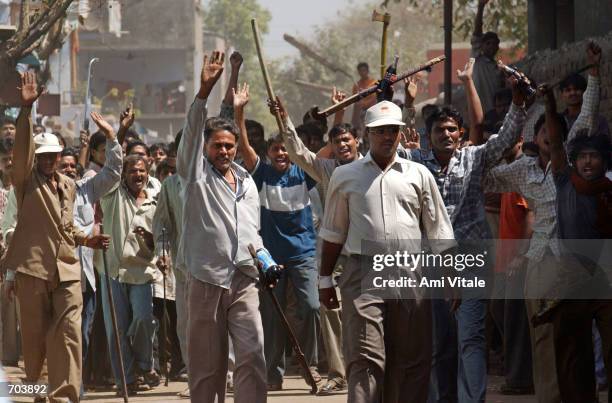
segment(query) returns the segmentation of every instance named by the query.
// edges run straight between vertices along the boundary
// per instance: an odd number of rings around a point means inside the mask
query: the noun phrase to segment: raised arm
[[[476,36],[482,36],[483,34],[483,19],[484,11],[486,4],[490,1],[488,0],[479,0],[478,2],[477,11],[474,23],[474,28],[473,35]]]
[[[80,143],[79,158],[78,163],[85,169],[87,168],[89,159],[89,145],[90,135],[88,131],[82,130],[80,132]]]
[[[275,115],[276,111],[280,110],[281,116],[285,124],[287,131],[281,134],[291,161],[301,168],[317,182],[321,182],[322,178],[323,172],[320,162],[317,158],[317,154],[314,153],[307,148],[299,137],[295,128],[281,100],[277,97],[276,102],[268,101],[271,114]]]
[[[544,94],[545,100],[545,123],[550,145],[550,153],[551,169],[554,175],[563,171],[568,167],[567,157],[563,142],[561,125],[557,111],[556,101],[553,91],[546,86],[541,86],[540,91]]]
[[[84,186],[92,201],[97,201],[113,189],[114,186],[118,184],[121,178],[123,153],[122,148],[116,138],[115,133],[111,125],[103,119],[100,113],[92,112],[91,117],[101,132],[106,136],[105,164],[101,171],[96,175],[85,180]]]
[[[475,58],[470,58],[467,63],[464,70],[462,71],[457,70],[457,77],[463,84],[465,89],[467,100],[468,111],[470,122],[469,141],[474,145],[479,145],[484,143],[484,133],[483,128],[484,114],[481,102],[473,80],[473,67],[475,62]]]
[[[35,146],[32,134],[31,111],[33,103],[38,99],[43,89],[38,87],[35,74],[31,72],[27,72],[21,75],[21,107],[19,115],[16,122],[16,132],[13,156],[13,184],[16,189],[16,194],[18,205],[20,205],[23,198],[24,185],[31,173],[34,167]]]
[[[404,79],[405,88],[405,92],[404,113],[403,119],[406,124],[407,128],[416,128],[416,110],[414,106],[414,102],[416,98],[418,90],[418,86],[419,76],[412,76]]]
[[[567,137],[567,142],[574,138],[577,132],[582,129],[588,129],[589,134],[593,134],[593,132],[596,128],[600,99],[600,84],[599,69],[602,53],[601,49],[595,42],[589,42],[587,49],[587,63],[593,66],[589,70],[588,82],[586,90],[583,95],[583,100],[581,110]]]
[[[243,62],[243,57],[238,51],[234,51],[229,58],[231,69],[230,75],[229,82],[224,98],[221,105],[220,117],[229,120],[234,120],[235,118],[234,114],[233,99],[233,90],[238,88],[238,79],[241,66]]]
[[[119,144],[123,144],[126,134],[128,130],[134,123],[135,115],[132,102],[130,103],[124,111],[120,115],[120,124],[119,129],[117,133],[117,137]]]
[[[333,105],[335,105],[343,101],[348,96],[344,92],[339,90],[334,86],[332,90],[331,100]],[[344,117],[345,109],[342,109],[334,114],[333,126],[337,125],[342,123]]]
[[[233,101],[236,123],[240,130],[240,135],[238,139],[238,150],[242,156],[244,165],[249,172],[253,172],[257,164],[258,158],[257,154],[254,148],[250,145],[246,128],[244,110],[246,105],[249,101],[249,86],[245,83],[237,92],[232,88],[233,96]]]
[[[524,107],[525,101],[525,97],[523,93],[519,88],[518,81],[516,78],[511,76],[508,80],[512,89],[512,103],[510,109],[506,115],[502,126],[498,135],[491,137],[483,146],[485,149],[485,169],[497,163],[502,158],[504,151],[514,146],[518,141],[522,132],[526,119],[526,112]]]
[[[201,177],[203,169],[203,148],[204,142],[203,131],[207,115],[206,105],[206,101],[216,83],[220,77],[223,71],[224,53],[216,51],[214,51],[211,56],[205,55],[201,75],[200,88],[196,97],[190,108],[184,125],[182,137],[177,154],[177,172],[186,183],[191,183],[196,181]]]

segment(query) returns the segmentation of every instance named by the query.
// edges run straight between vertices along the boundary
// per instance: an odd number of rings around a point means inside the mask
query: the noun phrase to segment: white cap
[[[401,108],[392,102],[384,100],[367,109],[365,117],[365,127],[375,127],[389,125],[395,125],[404,126],[405,124],[402,120],[402,113]]]
[[[34,136],[34,142],[36,147],[35,154],[50,153],[57,153],[62,152],[63,148],[60,144],[57,136],[51,133],[42,133]]]

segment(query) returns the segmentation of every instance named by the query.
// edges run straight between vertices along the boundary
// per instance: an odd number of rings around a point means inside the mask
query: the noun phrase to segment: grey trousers
[[[175,298],[177,319],[176,330],[181,351],[182,359],[186,366],[188,365],[187,342],[188,304],[188,287],[187,274],[180,272],[175,272],[175,282],[176,291]]]
[[[431,305],[429,300],[419,299],[385,299],[361,290],[361,273],[359,256],[352,255],[348,258],[340,284],[343,314],[342,320],[344,349],[348,376],[348,403],[374,403],[381,402],[390,403],[409,402],[413,403],[426,402],[427,398],[432,356],[432,338]]]
[[[343,351],[342,336],[342,323],[341,319],[342,313],[342,309],[340,308],[329,310],[322,304],[320,307],[320,316],[322,335],[322,339],[324,346],[328,363],[328,380],[340,378],[345,379],[346,374]],[[332,276],[336,276],[341,274],[346,263],[346,257],[340,255]],[[338,297],[340,294],[337,289]]]
[[[188,298],[189,319],[187,327],[187,346],[190,359],[188,365],[189,386],[192,403],[223,403],[225,398],[228,363],[228,333],[232,340],[235,353],[234,388],[234,401],[238,403],[263,403],[267,400],[266,366],[264,357],[263,330],[259,307],[259,297],[256,280],[236,270],[229,289],[224,288],[200,281],[190,275]]]

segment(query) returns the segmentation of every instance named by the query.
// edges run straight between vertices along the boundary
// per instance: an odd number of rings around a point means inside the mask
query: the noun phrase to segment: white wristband
[[[332,278],[332,276],[319,276],[319,289],[329,288],[333,288],[334,286]]]
[[[7,270],[5,278],[6,281],[15,281],[15,271],[13,270]]]

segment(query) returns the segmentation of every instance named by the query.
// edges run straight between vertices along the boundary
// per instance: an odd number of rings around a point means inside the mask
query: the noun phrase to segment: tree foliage
[[[527,0],[491,0],[486,7],[484,17],[484,31],[492,31],[497,32],[503,42],[505,40],[517,42],[516,48],[525,48],[527,44]],[[474,18],[478,2],[474,0],[453,0],[453,19],[454,31],[463,39],[468,39],[473,31]],[[430,14],[442,18],[444,0],[385,0],[383,4],[390,7],[393,3],[405,3],[421,9]]]
[[[248,118],[258,120],[268,128],[274,127],[274,120],[268,111],[266,103],[267,95],[259,65],[250,20],[256,18],[262,36],[268,32],[268,25],[271,19],[271,13],[259,4],[257,0],[208,0],[204,6],[204,29],[224,37],[228,46],[236,48],[243,56],[244,60],[239,80],[250,84],[251,100],[247,108]],[[271,60],[267,60],[269,67],[273,72]]]
[[[317,27],[309,44],[312,49],[344,70],[354,74],[354,80],[358,79],[356,69],[358,62],[365,62],[369,64],[372,77],[379,77],[382,28],[382,24],[371,20],[372,12],[381,3],[373,1],[359,6],[353,5],[342,10],[336,17]],[[403,71],[426,60],[426,51],[431,44],[442,40],[443,34],[439,22],[414,7],[403,4],[390,4],[387,10],[391,15],[391,21],[388,29],[387,64],[391,63],[395,54],[400,56],[398,70]],[[312,83],[329,86],[335,86],[350,93],[355,82],[340,73],[335,73],[309,58],[297,57],[283,64],[283,68],[279,73],[283,85],[278,91],[287,101],[289,112],[296,118],[301,117],[308,108],[318,104],[322,108],[330,105],[329,94],[324,94],[319,91],[308,89],[295,84],[296,79]],[[351,114],[350,107],[346,114]]]

